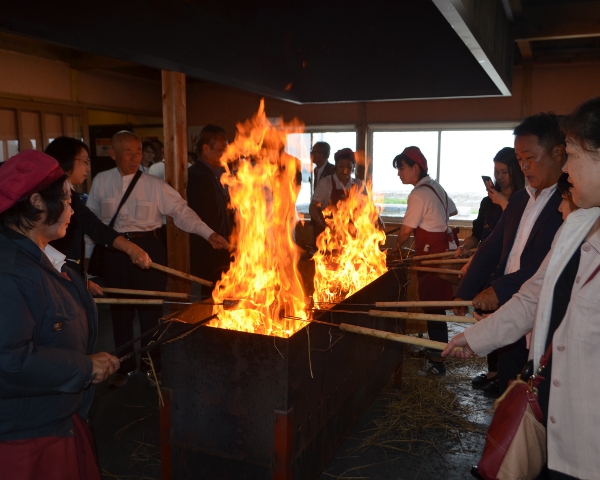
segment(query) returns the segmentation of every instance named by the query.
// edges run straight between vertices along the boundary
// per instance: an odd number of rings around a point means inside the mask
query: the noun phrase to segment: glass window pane
[[[458,215],[451,218],[459,220],[468,220],[476,218],[481,200],[486,194],[486,189],[480,176],[487,175],[493,178],[493,158],[500,149],[513,146],[514,140],[511,129],[497,130],[442,131],[440,159],[441,163],[440,176],[440,182],[450,197],[454,200],[458,210]]]
[[[21,119],[23,131],[22,139],[25,144],[21,146],[21,150],[31,149],[38,150],[43,150],[41,131],[40,116],[40,112],[31,112],[23,111],[21,114]]]
[[[53,140],[62,135],[63,130],[62,127],[62,114],[57,114],[45,113],[44,117],[46,132],[48,139],[48,143],[52,142]]]
[[[373,194],[376,205],[380,208],[383,216],[399,217],[404,215],[406,208],[406,200],[413,187],[412,185],[403,185],[397,175],[397,171],[392,166],[392,160],[408,146],[418,146],[427,160],[429,173],[434,180],[437,176],[438,131],[405,131],[403,132],[373,132]]]
[[[12,156],[18,153],[18,141],[17,132],[16,111],[9,109],[0,109],[0,162],[3,162]]]

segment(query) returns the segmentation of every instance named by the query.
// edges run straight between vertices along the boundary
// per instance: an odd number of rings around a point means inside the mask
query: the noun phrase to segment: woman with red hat
[[[100,479],[91,433],[85,420],[94,394],[93,385],[104,380],[119,368],[119,360],[105,352],[93,353],[97,335],[97,310],[82,278],[66,265],[65,257],[48,243],[65,235],[72,213],[70,202],[70,183],[56,160],[41,152],[28,149],[11,158],[3,166],[0,178],[0,320],[0,470],[2,478],[19,479]]]
[[[410,236],[414,234],[415,246],[415,255],[439,253],[457,248],[457,243],[449,227],[449,217],[457,214],[456,206],[440,185],[428,175],[427,161],[418,147],[410,146],[393,159],[393,163],[403,184],[412,184],[414,188],[408,197],[407,208],[394,250],[400,254],[400,248]],[[452,286],[435,274],[419,273],[418,278],[419,300],[452,300]],[[439,351],[431,350],[431,357],[420,374],[445,375],[446,369]],[[429,339],[448,343],[448,331],[446,322],[427,321]],[[445,310],[427,309],[428,313],[445,314]]]

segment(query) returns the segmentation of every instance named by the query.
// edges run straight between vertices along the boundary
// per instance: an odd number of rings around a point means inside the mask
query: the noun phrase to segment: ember
[[[299,161],[284,152],[287,133],[300,133],[303,126],[298,122],[274,127],[267,118],[262,100],[258,112],[251,120],[239,125],[235,140],[220,160],[228,172],[222,176],[221,182],[228,186],[232,206],[235,210],[236,230],[229,241],[237,247],[229,270],[217,284],[213,296],[214,304],[222,304],[228,299],[241,299],[236,308],[227,310],[221,305],[213,309],[219,316],[210,326],[287,338],[304,326],[305,322],[285,317],[308,318],[305,308],[306,303],[301,280],[297,267],[300,254],[292,236],[296,222],[295,202],[300,188],[296,183],[296,177],[300,168]],[[237,172],[233,176],[226,162],[237,162]]]
[[[315,262],[314,293],[313,300],[321,308],[326,308],[328,304],[337,304],[387,272],[385,253],[379,248],[385,241],[385,233],[377,227],[379,216],[371,196],[371,189],[367,187],[366,192],[361,192],[353,185],[346,200],[339,202],[334,212],[328,208],[323,211],[328,228],[317,238],[318,252],[312,257]]]

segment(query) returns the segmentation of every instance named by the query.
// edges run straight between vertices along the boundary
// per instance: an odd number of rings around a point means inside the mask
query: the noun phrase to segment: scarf
[[[551,257],[547,267],[540,294],[536,311],[534,325],[533,350],[532,358],[534,363],[534,372],[538,369],[541,356],[545,353],[545,348],[549,327],[555,286],[559,277],[577,249],[581,244],[600,215],[600,207],[595,207],[588,209],[579,209],[569,215],[555,238],[555,243],[550,253]]]

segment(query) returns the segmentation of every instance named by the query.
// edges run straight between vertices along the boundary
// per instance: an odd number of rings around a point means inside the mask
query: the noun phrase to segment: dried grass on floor
[[[372,447],[377,447],[392,451],[407,453],[413,455],[426,455],[433,449],[442,455],[443,443],[461,443],[461,434],[469,432],[485,434],[486,427],[469,421],[467,417],[473,417],[472,413],[473,405],[468,402],[460,402],[453,387],[467,385],[469,389],[471,377],[485,368],[485,359],[476,358],[467,362],[451,359],[447,361],[447,375],[443,377],[420,377],[414,372],[423,366],[425,359],[414,356],[411,349],[406,349],[408,358],[405,359],[403,384],[401,390],[390,385],[386,386],[383,392],[385,397],[384,414],[375,420],[371,436],[366,439],[360,447],[362,451]]]

